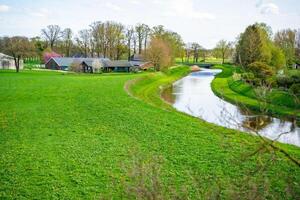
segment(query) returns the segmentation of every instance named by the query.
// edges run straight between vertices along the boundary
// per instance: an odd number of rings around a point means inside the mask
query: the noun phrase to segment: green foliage
[[[279,87],[290,88],[293,84],[297,84],[300,83],[300,71],[296,70],[290,70],[288,71],[287,71],[285,75],[278,76],[277,79],[277,83]]]
[[[265,79],[270,76],[274,75],[274,72],[270,66],[262,62],[255,62],[248,65],[247,69],[252,72],[255,76],[255,77],[263,79]]]
[[[289,91],[290,93],[300,97],[300,83],[296,83],[292,84],[292,85],[289,89]]]
[[[278,70],[282,68],[286,65],[286,62],[285,57],[283,51],[279,48],[273,45],[272,44],[271,49],[272,57],[270,63],[270,64],[273,68],[274,66],[276,70]]]
[[[277,70],[284,67],[286,62],[284,53],[279,47],[275,46],[270,37],[271,35],[271,29],[265,24],[260,24],[256,23],[247,27],[244,33],[242,33],[239,39],[238,43],[236,47],[236,62],[242,64],[246,69],[251,63],[258,62],[263,62],[273,67]]]
[[[269,43],[270,41],[267,34],[266,30],[261,28],[261,27],[256,24],[253,25],[249,26],[248,26],[245,31],[246,32],[242,33],[237,46],[236,48],[237,50],[237,57],[239,61],[242,65],[247,66],[252,63],[257,61],[269,63],[271,60],[271,51],[269,47]]]

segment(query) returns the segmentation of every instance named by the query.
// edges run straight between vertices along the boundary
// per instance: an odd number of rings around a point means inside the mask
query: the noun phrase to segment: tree
[[[268,63],[270,61],[271,57],[271,53],[268,49],[267,46],[267,42],[263,36],[263,34],[268,34],[265,32],[257,26],[256,25],[252,25],[247,27],[245,31],[241,36],[237,46],[237,51],[239,59],[242,65],[246,67],[247,66],[252,63],[256,61],[266,62]]]
[[[14,59],[16,70],[16,72],[19,72],[20,64],[21,59],[25,58],[27,56],[31,56],[36,53],[35,52],[34,46],[33,44],[28,38],[19,36],[11,37],[12,38],[7,37],[5,38],[3,44],[3,52],[7,54],[12,56]]]
[[[228,58],[230,54],[231,44],[232,43],[225,41],[227,40],[220,40],[217,44],[214,50],[216,55],[218,56],[216,57],[221,57],[222,59],[222,64],[224,64],[226,58]]]
[[[138,46],[138,54],[142,54],[143,41],[145,36],[145,26],[147,25],[143,24],[137,24],[135,28],[136,36],[137,36]]]
[[[295,30],[287,29],[286,29],[278,31],[275,35],[274,40],[276,46],[282,49],[286,59],[286,64],[287,66],[291,66],[294,64],[295,60],[295,38],[296,32]]]
[[[68,58],[70,55],[70,53],[72,45],[72,41],[73,33],[71,29],[69,28],[65,28],[67,29],[64,29],[62,36],[64,44],[65,52],[65,54]]]
[[[193,62],[197,63],[199,58],[199,53],[201,46],[197,43],[192,43],[191,46],[193,51],[193,55],[194,61]]]
[[[44,29],[42,29],[42,34],[48,42],[50,45],[50,47],[52,50],[55,44],[61,36],[61,28],[57,25],[49,25]]]
[[[134,31],[135,30],[131,27],[128,27],[126,31],[127,44],[128,58],[128,62],[131,58],[131,43],[133,39]]]
[[[149,36],[151,32],[151,28],[147,25],[145,25],[144,28],[144,50],[145,52],[144,51],[145,56],[147,53],[146,50],[147,52],[147,47]]]
[[[238,63],[247,68],[247,66],[254,62],[263,62],[274,67],[279,68],[283,67],[282,60],[284,60],[284,56],[280,50],[276,49],[277,48],[271,40],[270,37],[270,29],[267,25],[263,24],[256,24],[247,27],[244,33],[242,33],[237,44],[236,49],[236,56]]]
[[[85,57],[87,57],[90,50],[90,36],[91,38],[90,30],[86,29],[84,29],[79,31],[78,36],[76,39],[76,40],[78,44],[78,45],[84,54]]]
[[[43,59],[44,63],[47,63],[51,58],[62,57],[60,54],[58,54],[50,49],[49,48],[45,50],[43,54]]]
[[[167,42],[160,38],[157,38],[155,37],[151,39],[148,50],[147,51],[147,59],[152,62],[155,68],[155,70],[159,71],[163,71],[167,69],[171,64],[172,62],[170,52],[170,48],[167,43]]]

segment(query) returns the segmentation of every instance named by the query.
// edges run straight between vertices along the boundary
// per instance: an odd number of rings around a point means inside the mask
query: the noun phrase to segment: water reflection
[[[278,139],[278,141],[295,145],[300,146],[300,129],[295,122],[292,122],[287,120],[275,118],[269,116],[256,114],[235,105],[233,105],[217,97],[212,91],[210,86],[211,82],[216,74],[221,72],[221,70],[213,69],[204,69],[201,71],[192,73],[188,76],[174,83],[172,88],[170,88],[162,94],[163,98],[172,104],[178,110],[203,119],[204,120],[226,127],[240,130],[250,132],[256,131],[262,135],[271,139]],[[284,132],[285,134],[279,135]]]

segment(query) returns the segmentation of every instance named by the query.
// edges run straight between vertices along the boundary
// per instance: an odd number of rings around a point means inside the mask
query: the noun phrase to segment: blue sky
[[[97,21],[113,20],[128,25],[139,23],[145,23],[151,26],[160,24],[171,30],[178,32],[183,38],[185,42],[197,42],[207,48],[212,48],[218,40],[224,39],[233,41],[239,33],[243,31],[247,25],[257,22],[264,22],[272,26],[274,32],[280,29],[287,28],[300,28],[300,0],[109,0],[35,0],[0,0],[0,36],[9,35],[18,35],[33,36],[40,35],[40,30],[44,27],[50,24],[57,24],[64,28],[69,27],[76,31],[87,28],[92,22]]]

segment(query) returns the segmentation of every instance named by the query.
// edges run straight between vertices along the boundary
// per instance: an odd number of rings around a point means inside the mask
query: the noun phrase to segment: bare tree
[[[197,43],[192,43],[191,48],[192,46],[193,52],[193,54],[194,62],[197,63],[199,58],[199,53],[201,46]]]
[[[131,43],[133,39],[134,31],[135,30],[131,27],[128,27],[126,31],[127,44],[128,56],[128,62],[131,58]]]
[[[90,39],[91,35],[90,30],[86,29],[82,29],[84,30],[80,30],[78,35],[79,35],[76,39],[76,40],[78,44],[78,45],[83,52],[84,52],[84,56],[87,57],[90,50]]]
[[[137,34],[138,48],[138,53],[141,54],[142,52],[142,48],[144,36],[144,24],[137,24],[135,28],[136,34]]]
[[[227,40],[220,40],[217,44],[215,48],[215,51],[216,55],[220,56],[222,59],[222,64],[224,64],[225,60],[225,58],[228,58],[230,52],[231,44],[232,43],[225,41]]]
[[[72,41],[73,33],[71,29],[70,28],[66,28],[66,30],[65,28],[62,35],[64,44],[65,52],[66,56],[69,57],[70,55],[70,53],[72,45]]]
[[[48,42],[50,44],[50,48],[53,49],[54,46],[56,42],[57,42],[61,35],[60,36],[61,32],[61,28],[57,25],[49,25],[44,29],[42,29],[42,34]]]

